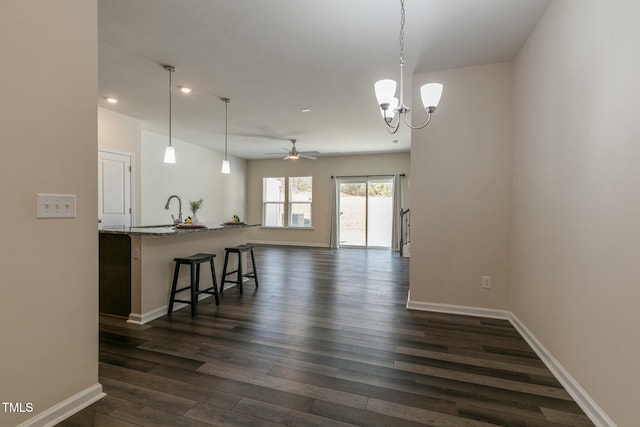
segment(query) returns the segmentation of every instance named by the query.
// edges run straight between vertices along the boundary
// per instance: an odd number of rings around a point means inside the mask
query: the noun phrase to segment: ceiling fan
[[[312,160],[316,160],[319,153],[318,151],[298,151],[296,147],[296,139],[290,139],[292,145],[290,149],[283,148],[283,150],[288,150],[288,154],[282,160],[295,160],[300,158],[300,157]],[[282,154],[280,153],[265,153],[268,154]]]

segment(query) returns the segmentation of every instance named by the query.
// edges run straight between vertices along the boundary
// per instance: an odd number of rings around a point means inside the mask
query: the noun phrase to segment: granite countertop
[[[220,224],[208,223],[203,223],[193,226],[189,226],[182,224],[176,227],[172,224],[125,227],[108,227],[98,226],[98,233],[135,235],[144,236],[163,236],[178,235],[216,231],[222,231],[232,229],[255,227],[261,226],[261,224],[229,223]]]

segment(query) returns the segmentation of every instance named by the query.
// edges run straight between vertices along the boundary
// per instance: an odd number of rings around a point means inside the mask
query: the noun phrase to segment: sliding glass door
[[[385,177],[372,178],[342,179],[339,185],[339,241],[341,246],[370,247],[382,247],[387,248],[391,247],[393,214],[393,179]]]

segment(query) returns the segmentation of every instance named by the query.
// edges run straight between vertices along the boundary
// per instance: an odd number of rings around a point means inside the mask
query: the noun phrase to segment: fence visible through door
[[[356,179],[341,180],[339,187],[339,241],[341,246],[379,247],[390,248],[392,241],[393,207],[393,179],[384,177],[378,178],[372,177]]]

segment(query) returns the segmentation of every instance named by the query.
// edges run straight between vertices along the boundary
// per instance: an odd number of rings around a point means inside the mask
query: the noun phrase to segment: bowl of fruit
[[[245,223],[241,221],[238,215],[233,215],[232,220],[224,223],[222,224],[227,226],[231,225],[245,225]]]
[[[191,218],[193,217],[188,216],[184,221],[184,223],[176,225],[175,228],[182,229],[205,228],[207,227],[202,224],[198,223],[197,223]]]

